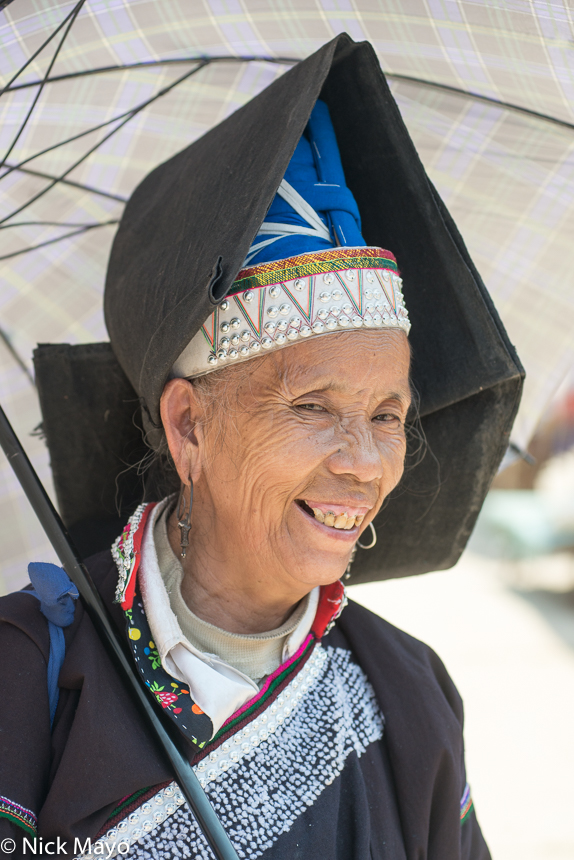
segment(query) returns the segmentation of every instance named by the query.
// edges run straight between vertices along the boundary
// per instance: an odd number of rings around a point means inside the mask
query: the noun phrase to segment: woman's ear
[[[160,402],[160,412],[168,446],[181,481],[188,485],[190,476],[195,483],[201,471],[201,460],[205,411],[203,404],[192,384],[187,379],[172,379],[165,385]]]

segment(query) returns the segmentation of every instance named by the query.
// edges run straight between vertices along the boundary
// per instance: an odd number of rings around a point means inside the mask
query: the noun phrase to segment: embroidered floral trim
[[[0,816],[8,819],[23,829],[28,833],[35,836],[37,832],[37,817],[32,811],[18,804],[6,797],[0,795]]]
[[[124,609],[127,625],[127,634],[131,650],[137,667],[143,680],[158,703],[176,724],[185,737],[198,749],[202,749],[213,736],[213,725],[211,720],[193,700],[188,685],[178,681],[164,669],[152,636],[139,590],[139,586],[136,572],[130,589],[132,593],[129,599],[132,607]]]
[[[469,817],[473,807],[473,801],[471,796],[470,787],[468,783],[467,783],[462,797],[460,803],[460,817],[461,825],[465,823],[465,822]]]

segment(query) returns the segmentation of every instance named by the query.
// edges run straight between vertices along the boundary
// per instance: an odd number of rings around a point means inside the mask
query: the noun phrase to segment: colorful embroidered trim
[[[344,248],[340,247],[320,252],[316,252],[262,264],[241,270],[233,284],[229,295],[262,286],[267,286],[313,275],[351,269],[362,269],[385,268],[399,274],[395,257],[391,252],[378,248]]]
[[[378,248],[344,249],[338,248],[262,264],[243,270],[232,286],[233,291],[217,306],[174,363],[172,370],[175,377],[194,378],[210,372],[230,362],[237,364],[263,352],[286,347],[299,340],[325,335],[342,330],[377,329],[400,329],[408,336],[411,327],[396,264],[391,253]]]
[[[254,719],[277,698],[282,691],[303,667],[311,655],[317,643],[310,633],[300,648],[290,660],[280,666],[267,680],[259,692],[232,715],[223,725],[204,752],[206,756],[211,749],[228,736],[238,731]]]
[[[193,700],[188,685],[178,681],[163,668],[160,657],[153,639],[139,590],[137,570],[132,577],[133,587],[131,597],[123,603],[124,611],[126,619],[128,640],[138,669],[150,692],[188,740],[200,749],[213,737],[213,725],[211,720]]]
[[[37,832],[37,817],[32,811],[3,796],[0,796],[0,816],[8,819],[23,829],[28,833],[35,836]]]
[[[126,818],[137,809],[160,791],[171,784],[168,780],[166,782],[143,789],[137,791],[132,794],[125,797],[112,812],[96,836],[97,841],[108,832],[110,828],[114,828],[119,822]]]
[[[131,517],[121,533],[112,546],[111,553],[119,572],[119,577],[115,595],[115,602],[120,603],[124,611],[131,608],[135,587],[135,583],[141,552],[141,544],[147,518],[156,503],[147,503],[139,506]]]
[[[468,818],[469,817],[473,807],[473,801],[471,796],[470,787],[467,782],[460,804],[460,817],[461,825],[465,823]]]

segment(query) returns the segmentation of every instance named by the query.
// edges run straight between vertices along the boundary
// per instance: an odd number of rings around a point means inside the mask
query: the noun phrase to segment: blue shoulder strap
[[[52,726],[59,698],[58,680],[65,656],[65,642],[62,628],[69,626],[73,622],[75,607],[74,602],[79,596],[77,589],[63,569],[53,563],[29,563],[28,572],[34,590],[25,592],[39,599],[41,612],[47,617],[50,639],[50,648],[47,675],[50,715],[50,725]]]

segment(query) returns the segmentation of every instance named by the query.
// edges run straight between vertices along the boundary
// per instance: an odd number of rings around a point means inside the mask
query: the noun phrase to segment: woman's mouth
[[[365,516],[368,512],[369,508],[353,508],[340,505],[325,503],[319,503],[309,500],[297,500],[297,504],[308,514],[313,517],[319,522],[329,527],[340,530],[350,530],[361,525]]]

